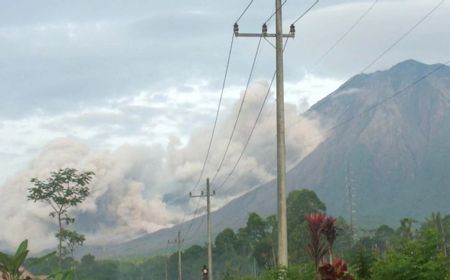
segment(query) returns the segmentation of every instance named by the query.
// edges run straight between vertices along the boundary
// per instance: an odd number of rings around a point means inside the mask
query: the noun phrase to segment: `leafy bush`
[[[385,257],[378,260],[373,267],[373,280],[403,280],[407,279],[422,280],[449,280],[448,269],[450,265],[448,258],[444,257],[439,250],[441,243],[438,233],[433,229],[426,229],[417,240],[403,240],[399,249],[389,251]]]
[[[14,255],[8,255],[4,253],[0,252],[0,272],[2,273],[5,280],[15,280],[24,279],[22,276],[23,272],[20,271],[20,269],[27,256],[29,252],[28,248],[28,240],[24,240],[19,246]]]

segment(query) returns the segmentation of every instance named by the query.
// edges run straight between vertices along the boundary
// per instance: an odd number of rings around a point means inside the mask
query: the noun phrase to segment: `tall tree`
[[[305,215],[311,213],[323,213],[327,210],[325,204],[319,199],[314,191],[303,189],[301,190],[297,190],[290,192],[287,198],[287,213],[288,235],[289,256],[292,263],[300,263],[308,260],[308,257],[304,250],[309,242],[308,237],[309,230],[308,229],[308,225],[305,219]]]
[[[222,255],[227,255],[231,253],[234,253],[234,247],[236,243],[237,239],[236,235],[232,229],[228,228],[227,228],[217,235],[215,241],[215,251],[219,256]]]
[[[435,228],[437,231],[439,235],[442,240],[442,251],[444,255],[444,256],[448,256],[447,247],[447,231],[448,226],[445,218],[442,218],[441,214],[439,212],[435,213],[433,211],[430,218],[427,218],[425,223],[424,223],[423,227],[427,228]]]
[[[410,218],[404,218],[400,220],[400,226],[397,230],[401,238],[408,239],[413,239],[414,236],[413,225],[418,222],[414,219]]]
[[[50,177],[43,181],[36,178],[30,179],[34,186],[28,188],[28,199],[35,202],[39,201],[47,203],[52,209],[50,216],[57,219],[58,225],[58,230],[56,237],[58,240],[58,251],[59,263],[61,267],[63,255],[67,250],[63,245],[64,240],[69,243],[69,251],[72,244],[82,244],[85,237],[76,233],[76,238],[74,239],[73,231],[69,232],[64,228],[63,224],[68,225],[75,222],[74,218],[69,216],[68,210],[84,201],[89,194],[89,189],[87,186],[91,181],[94,173],[89,171],[80,173],[75,169],[71,168],[64,168],[55,172],[51,172]]]

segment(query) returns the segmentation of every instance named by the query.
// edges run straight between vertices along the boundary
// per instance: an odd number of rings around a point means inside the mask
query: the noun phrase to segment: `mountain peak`
[[[350,88],[358,88],[376,86],[380,84],[380,82],[395,81],[394,90],[397,90],[400,84],[408,84],[428,74],[437,67],[443,64],[426,64],[413,59],[408,59],[397,64],[386,70],[382,70],[371,73],[361,73],[352,77],[333,93],[331,95],[339,94],[339,92]],[[444,75],[446,76],[450,70],[448,66],[446,72]],[[439,75],[441,74],[437,73],[435,74]]]
[[[434,64],[425,64],[415,60],[411,59],[408,60],[404,61],[397,64],[393,66],[388,70],[387,71],[383,71],[381,72],[385,72],[390,75],[393,75],[393,78],[414,78],[428,73],[433,68],[437,66]]]
[[[424,68],[431,65],[425,64],[423,63],[413,59],[409,59],[404,61],[403,61],[391,67],[390,70],[399,69],[408,69],[412,67],[415,68]]]

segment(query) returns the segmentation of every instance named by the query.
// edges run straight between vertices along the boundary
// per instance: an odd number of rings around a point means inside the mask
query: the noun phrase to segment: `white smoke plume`
[[[112,151],[91,150],[82,140],[70,138],[56,139],[45,147],[39,156],[31,162],[27,168],[11,177],[0,189],[0,241],[13,248],[23,239],[30,238],[31,249],[35,251],[55,247],[55,221],[48,216],[49,207],[42,203],[36,203],[27,200],[27,188],[31,186],[30,179],[36,177],[40,179],[48,178],[50,172],[65,167],[72,167],[82,171],[92,171],[96,174],[90,186],[92,194],[72,213],[76,218],[76,228],[87,236],[87,243],[96,244],[119,242],[172,225],[182,220],[186,211],[191,217],[196,204],[189,200],[187,194],[197,182],[209,141],[212,126],[198,128],[193,131],[187,144],[183,145],[177,137],[173,136],[165,148],[160,145],[146,146],[124,146]],[[269,102],[262,114],[246,152],[229,181],[217,193],[217,201],[220,206],[237,196],[273,178],[276,172],[275,121],[274,102]],[[321,131],[319,122],[300,116],[297,107],[292,104],[286,104],[286,120],[287,134],[286,138],[288,166],[292,166],[314,149],[325,137]],[[227,156],[214,184],[213,189],[221,184],[234,165],[242,150],[252,127],[267,90],[267,83],[257,82],[249,89],[235,134],[231,143]],[[230,135],[239,107],[241,98],[230,108],[224,108],[221,113],[209,159],[202,179],[196,191],[202,191],[206,177],[213,177],[217,169]]]

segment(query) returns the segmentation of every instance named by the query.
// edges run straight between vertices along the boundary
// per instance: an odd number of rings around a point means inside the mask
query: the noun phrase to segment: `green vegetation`
[[[22,279],[23,273],[20,269],[27,256],[29,252],[28,247],[28,240],[24,240],[19,246],[14,255],[9,255],[0,252],[0,271],[2,275],[2,279],[9,280],[17,280]]]
[[[79,174],[76,169],[70,168],[66,168],[51,173],[49,178],[44,181],[39,180],[36,178],[30,179],[34,186],[28,189],[28,199],[32,200],[35,202],[39,201],[44,202],[49,205],[52,209],[49,215],[53,218],[57,218],[58,226],[58,231],[56,235],[58,242],[57,248],[60,268],[61,269],[63,257],[68,255],[72,255],[75,247],[83,244],[85,237],[75,231],[65,229],[63,224],[69,225],[75,222],[74,218],[69,216],[68,210],[73,207],[84,201],[89,194],[89,189],[86,185],[90,182],[94,174],[93,172],[86,172]]]
[[[450,237],[450,215],[444,216],[438,213],[434,213],[422,223],[410,218],[402,219],[396,229],[383,224],[374,230],[364,231],[358,239],[353,239],[351,231],[343,218],[334,218],[325,214],[326,206],[312,191],[306,190],[292,191],[288,197],[288,206],[289,268],[286,272],[288,279],[297,280],[332,279],[381,280],[450,280],[450,260],[447,255]],[[276,266],[277,221],[275,215],[264,218],[255,213],[250,213],[246,225],[238,230],[225,229],[216,236],[213,253],[215,279],[226,280],[266,280],[277,279],[280,272]],[[117,260],[97,260],[91,255],[86,255],[77,261],[67,254],[61,259],[61,269],[68,272],[54,273],[59,270],[59,256],[53,254],[43,260],[28,258],[23,266],[36,275],[51,275],[53,279],[78,280],[142,280],[164,279],[167,265],[167,280],[177,280],[177,254],[174,253],[167,257],[134,258]],[[182,252],[182,271],[184,280],[201,280],[201,269],[207,262],[207,246],[193,245]],[[15,257],[0,254],[0,271],[14,271],[14,280],[23,279],[18,271],[26,255],[26,245],[20,245]],[[17,257],[16,261],[5,260]]]

